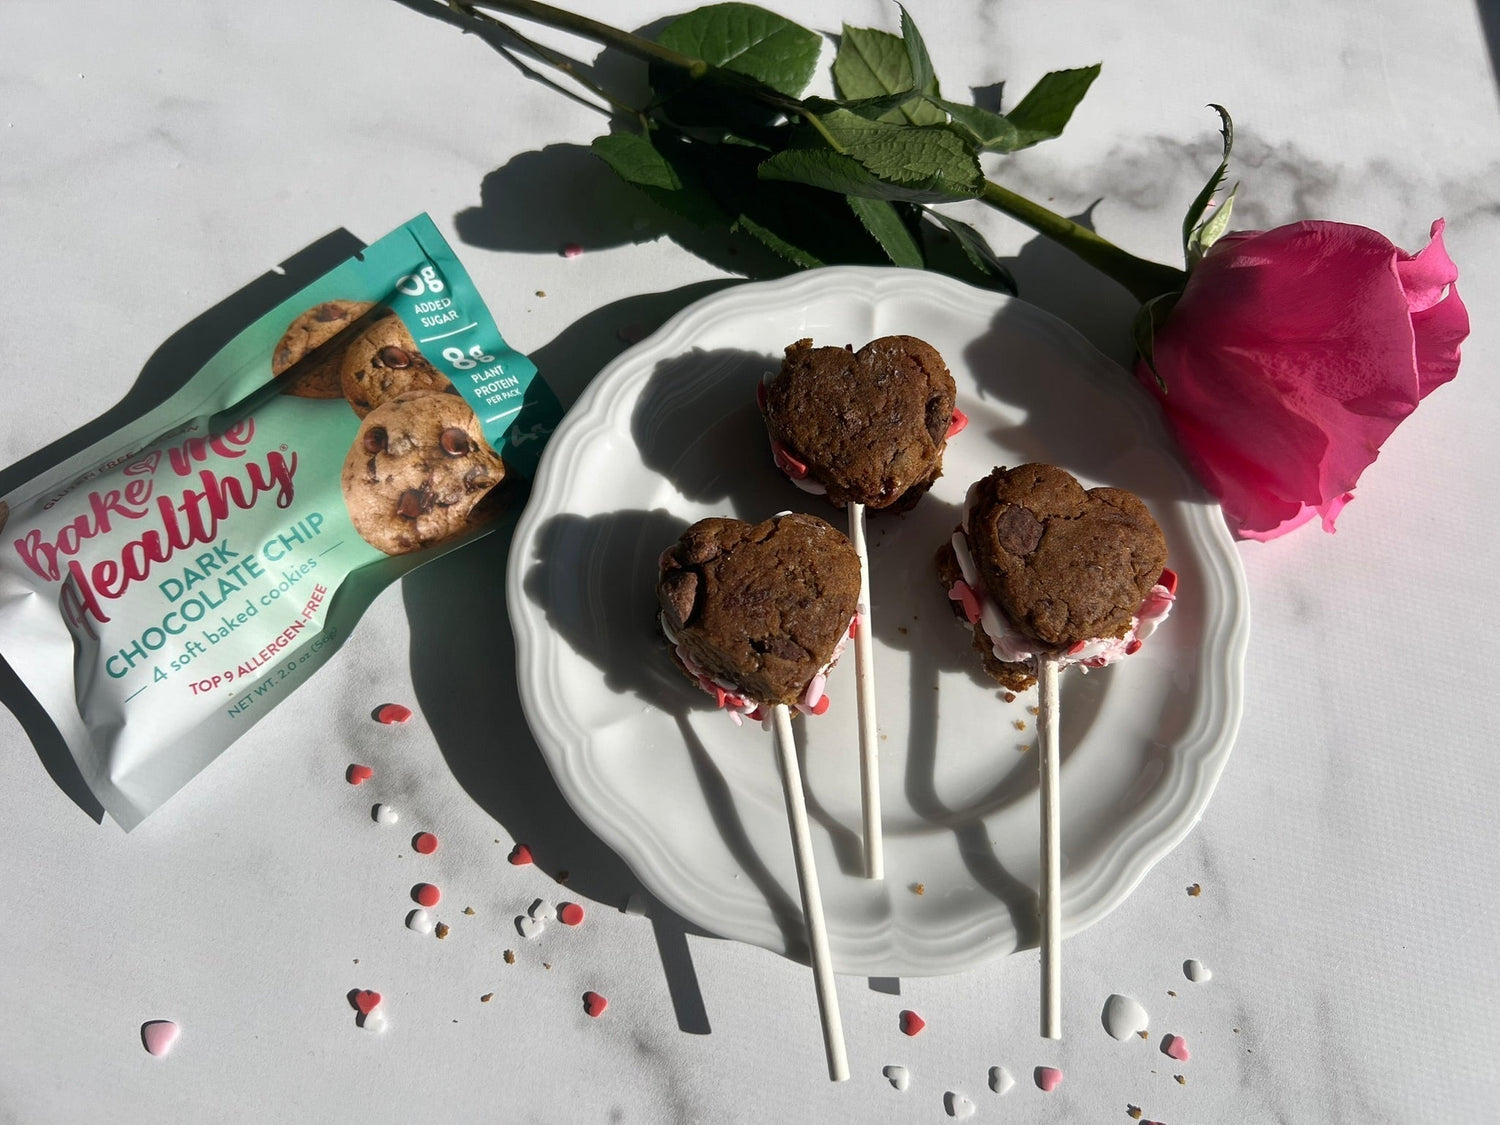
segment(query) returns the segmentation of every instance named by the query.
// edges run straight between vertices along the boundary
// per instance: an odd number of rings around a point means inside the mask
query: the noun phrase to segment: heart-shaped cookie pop
[[[1164,535],[1142,502],[1131,492],[1113,488],[1084,489],[1068,472],[1050,465],[1027,464],[1012,468],[998,468],[969,488],[962,525],[938,555],[939,577],[956,607],[975,628],[975,641],[991,674],[1009,689],[1020,690],[1032,683],[1032,663],[1037,654],[1057,657],[1062,667],[1074,663],[1096,668],[1134,652],[1171,608],[1177,577],[1163,566],[1167,553]]]
[[[785,514],[755,525],[729,518],[708,518],[693,525],[661,555],[658,591],[661,624],[682,669],[732,714],[753,714],[760,704],[784,704],[819,714],[826,703],[821,682],[847,640],[859,593],[860,569],[855,551],[844,535],[820,518],[803,514]]]
[[[814,347],[808,338],[788,347],[780,370],[763,387],[763,409],[777,465],[804,488],[823,492],[836,505],[855,503],[874,509],[913,505],[941,474],[942,455],[954,421],[955,383],[940,354],[930,345],[915,337],[901,335],[878,338],[860,348]]]

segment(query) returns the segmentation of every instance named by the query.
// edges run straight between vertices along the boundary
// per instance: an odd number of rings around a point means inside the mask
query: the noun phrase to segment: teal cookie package
[[[244,328],[163,404],[0,498],[0,653],[56,725],[93,793],[122,828],[133,828],[327,661],[380,590],[413,567],[486,532],[520,479],[529,478],[562,410],[531,361],[508,346],[462,265],[428,216],[421,215],[352,256]]]

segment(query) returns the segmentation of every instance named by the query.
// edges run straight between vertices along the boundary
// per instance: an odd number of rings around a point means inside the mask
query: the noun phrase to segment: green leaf
[[[943,124],[944,113],[919,98],[910,96],[915,86],[907,46],[901,38],[881,30],[854,28],[845,24],[833,68],[833,74],[840,94],[846,101],[846,108],[858,110],[880,108],[878,119],[886,122],[925,125]],[[925,88],[917,91],[935,96],[939,93],[937,80],[934,76]]]
[[[880,179],[854,157],[823,148],[793,148],[771,156],[760,165],[759,174],[763,180],[793,182],[861,198],[926,203],[955,201],[970,196],[913,184],[893,184]]]
[[[750,234],[772,251],[801,268],[807,269],[818,268],[826,263],[796,244],[784,238],[770,227],[742,213],[733,224],[732,229]]]
[[[995,286],[1013,295],[1017,294],[1017,288],[1013,275],[996,254],[981,233],[970,225],[934,210],[928,209],[925,214],[939,223],[952,234],[972,266]]]
[[[912,77],[912,87],[925,93],[931,86],[933,94],[937,94],[936,79],[932,63],[924,41],[914,21],[905,7],[898,3],[901,15],[902,40],[905,48]]]
[[[1233,141],[1233,123],[1228,111],[1221,105],[1211,104],[1210,108],[1214,109],[1221,117],[1221,133],[1223,141],[1222,160],[1204,187],[1194,199],[1185,216],[1182,231],[1183,244],[1185,257],[1191,260],[1191,251],[1193,236],[1210,204],[1213,196],[1226,178]]]
[[[844,152],[856,159],[877,177],[889,183],[938,193],[953,199],[977,197],[983,188],[984,179],[975,154],[963,140],[946,126],[894,125],[865,119],[851,112],[841,110],[822,116],[821,123]]]
[[[1010,152],[1019,147],[1020,133],[1014,124],[1006,116],[994,113],[972,106],[940,99],[930,99],[932,103],[945,111],[962,131],[973,139],[983,151]]]
[[[1197,264],[1213,245],[1227,230],[1238,185],[1236,185],[1221,205],[1192,232],[1187,250],[1187,265],[1190,270]]]
[[[1168,387],[1154,363],[1154,335],[1167,320],[1181,294],[1177,291],[1155,297],[1145,302],[1137,312],[1132,325],[1132,332],[1138,352],[1152,374],[1160,390],[1166,394]]]
[[[713,66],[743,74],[789,97],[799,96],[813,76],[821,49],[821,36],[769,11],[748,3],[722,3],[699,8],[670,22],[657,37],[661,45],[704,60]]]
[[[633,184],[674,191],[682,188],[682,182],[673,168],[657,151],[646,137],[634,133],[618,132],[596,137],[591,145],[592,151],[606,162],[620,177]]]
[[[885,200],[863,198],[851,195],[846,197],[849,206],[864,227],[878,241],[895,266],[924,269],[925,263],[920,247],[893,204]]]
[[[1043,76],[1016,106],[1006,115],[1018,130],[1019,138],[1017,149],[1060,136],[1076,107],[1100,72],[1101,64],[1095,64],[1089,67],[1051,72]]]

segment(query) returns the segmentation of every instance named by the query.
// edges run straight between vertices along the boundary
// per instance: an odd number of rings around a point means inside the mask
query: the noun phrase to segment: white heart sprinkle
[[[631,915],[644,916],[648,913],[646,899],[641,894],[631,893],[628,897],[624,908],[624,912]]]
[[[1110,1036],[1118,1040],[1124,1040],[1149,1028],[1149,1016],[1145,1008],[1133,998],[1118,994],[1112,994],[1107,1000],[1102,1013],[1103,1026]]]
[[[384,804],[377,804],[372,811],[374,819],[380,824],[387,825],[397,823],[400,814],[391,806]]]
[[[387,1023],[386,1017],[382,1008],[376,1008],[369,1013],[358,1015],[356,1021],[361,1028],[374,1032],[382,1032],[386,1029]]]
[[[896,1090],[904,1092],[909,1087],[910,1081],[910,1073],[906,1067],[896,1064],[884,1066],[882,1073]]]
[[[975,1107],[972,1101],[964,1095],[950,1091],[945,1093],[944,1100],[945,1108],[949,1116],[962,1119],[971,1116],[975,1111]]]
[[[515,921],[516,927],[522,938],[533,939],[540,935],[546,928],[545,920],[538,918],[533,918],[527,915],[518,915]]]
[[[434,923],[431,916],[426,909],[416,908],[409,912],[406,918],[406,927],[412,930],[424,934],[431,934],[434,928]]]
[[[1196,959],[1190,959],[1184,962],[1183,970],[1187,979],[1193,982],[1206,982],[1212,978],[1212,971]]]
[[[1005,1067],[996,1065],[989,1068],[989,1085],[992,1091],[1002,1096],[1008,1093],[1016,1084],[1016,1080]]]
[[[533,903],[528,910],[528,914],[533,920],[548,921],[555,919],[556,913],[554,905],[546,900],[538,898]]]

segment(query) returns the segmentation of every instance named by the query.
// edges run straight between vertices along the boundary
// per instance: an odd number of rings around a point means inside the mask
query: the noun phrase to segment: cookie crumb
[[[1178,994],[1173,990],[1167,990],[1167,996],[1176,998]]]
[[[476,913],[472,907],[466,906],[462,912],[465,916],[474,916]]]
[[[447,938],[451,928],[445,923],[438,922],[434,928],[434,934],[439,940]]]
[[[1201,895],[1202,891],[1201,885],[1199,883],[1195,883],[1188,886],[1186,889],[1187,894],[1191,897],[1197,897]]]
[[[1013,721],[1014,728],[1019,731],[1023,731],[1027,729],[1027,721],[1020,719],[1018,719]]]
[[[480,999],[480,1003],[489,1003],[492,999],[494,994],[492,992],[481,995]]]
[[[1141,1108],[1133,1104],[1128,1104],[1126,1112],[1132,1119],[1139,1120],[1142,1116],[1143,1112]]]
[[[503,953],[503,959],[506,964],[514,964],[516,960],[516,955],[514,951],[510,949],[506,949]]]
[[[561,885],[567,883],[570,877],[570,871],[567,869],[563,869],[558,872],[555,878],[556,882]]]
[[[1175,1081],[1180,1085],[1186,1085],[1186,1079],[1184,1075],[1178,1074],[1173,1076]]]
[[[1144,1040],[1149,1040],[1149,1031],[1144,1029],[1137,1032],[1138,1036]]]
[[[549,971],[553,968],[552,964],[547,962],[543,962],[543,968]]]
[[[918,882],[912,885],[911,889],[913,893],[919,896],[925,895],[926,891],[925,883]]]
[[[1026,709],[1031,714],[1035,716],[1039,716],[1040,707],[1033,705],[1028,705]]]
[[[534,295],[540,298],[545,298],[547,295],[546,291],[542,290],[536,290]]]
[[[897,629],[898,632],[903,635],[907,635],[909,631],[906,626],[898,626]]]
[[[1009,703],[1014,702],[1017,697],[1015,693],[1008,691],[1006,691],[1001,694],[1004,702]]]

